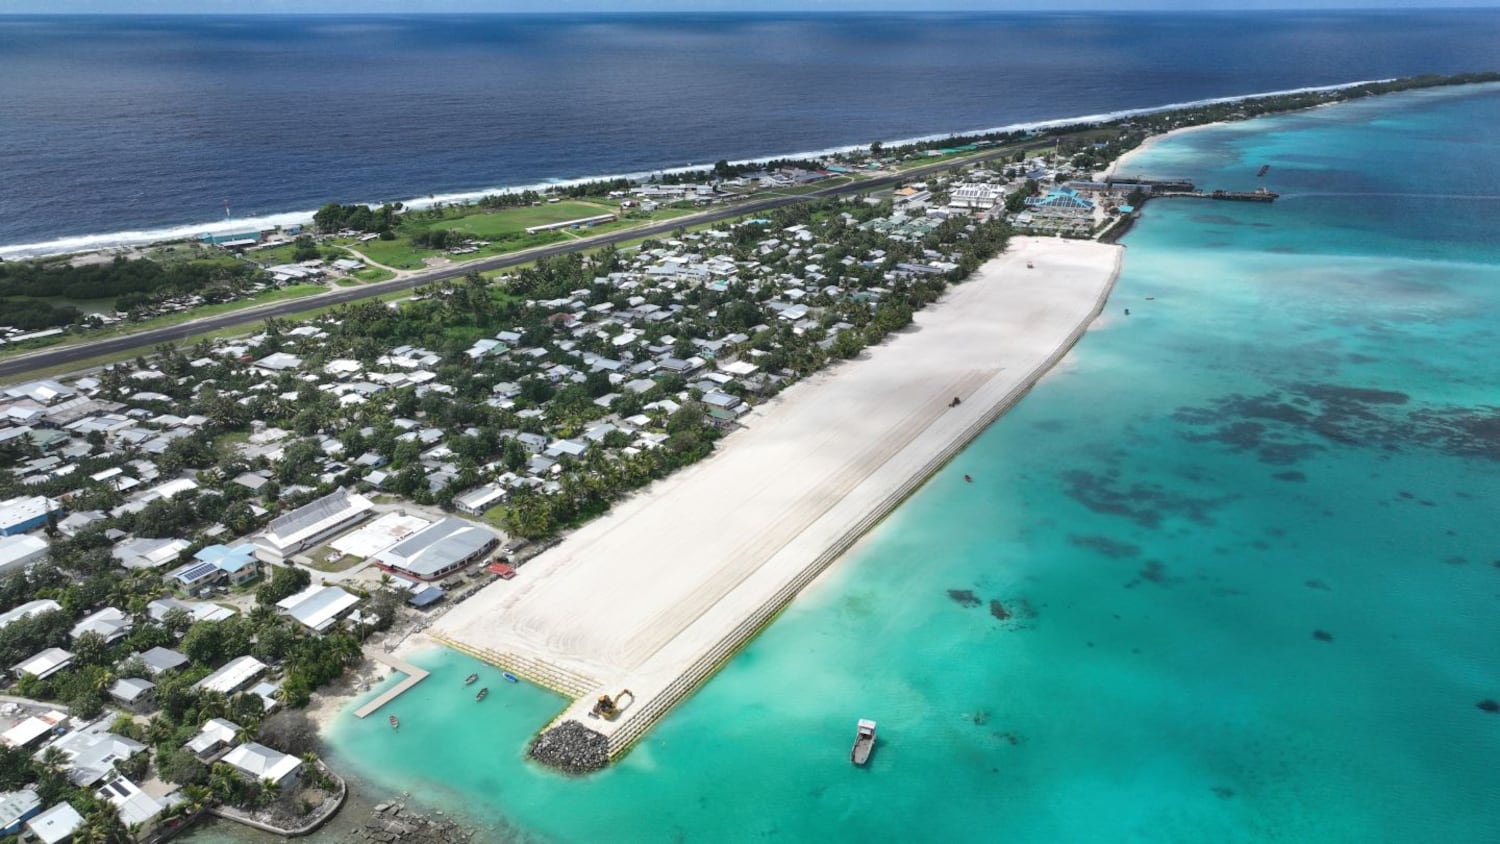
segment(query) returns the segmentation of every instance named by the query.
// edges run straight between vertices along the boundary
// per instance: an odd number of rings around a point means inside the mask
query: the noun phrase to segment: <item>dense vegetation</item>
[[[344,230],[351,230],[384,234],[391,232],[400,223],[400,215],[405,207],[400,203],[386,204],[376,208],[361,204],[342,205],[337,203],[328,203],[315,212],[313,221],[315,230],[321,233],[332,233]]]
[[[115,297],[115,310],[128,312],[173,296],[195,294],[209,301],[222,301],[238,295],[246,285],[258,277],[257,269],[247,264],[221,260],[190,260],[170,262],[118,257],[109,262],[76,266],[60,261],[30,262],[0,262],[0,296],[51,297],[85,300]],[[7,303],[0,321],[19,327],[46,327],[40,324],[24,325],[16,321],[17,315],[29,320],[48,319],[47,325],[65,324],[58,321],[67,311],[72,311],[74,322],[82,315],[70,307],[55,307],[45,311],[45,303]]]

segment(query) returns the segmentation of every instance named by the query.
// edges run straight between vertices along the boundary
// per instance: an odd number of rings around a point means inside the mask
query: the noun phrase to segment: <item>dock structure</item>
[[[378,652],[369,654],[371,658],[386,665],[406,675],[404,680],[355,711],[355,717],[363,719],[377,711],[386,704],[429,676],[429,672],[388,654]]]
[[[439,619],[428,636],[561,694],[572,701],[541,731],[530,752],[539,760],[577,774],[605,766],[629,751],[666,714],[712,675],[869,530],[1050,371],[1102,310],[1119,264],[1119,247],[1030,238],[916,318],[920,327],[868,352],[870,358],[788,391],[777,404],[756,411],[712,459],[660,482],[652,495],[634,498],[529,562],[519,578],[495,582]],[[613,706],[596,708],[600,696],[610,696]]]

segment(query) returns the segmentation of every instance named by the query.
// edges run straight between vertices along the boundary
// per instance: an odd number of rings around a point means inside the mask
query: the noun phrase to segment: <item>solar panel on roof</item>
[[[202,563],[187,570],[179,575],[179,579],[185,581],[191,581],[200,579],[208,576],[218,571],[218,567],[213,563]]]

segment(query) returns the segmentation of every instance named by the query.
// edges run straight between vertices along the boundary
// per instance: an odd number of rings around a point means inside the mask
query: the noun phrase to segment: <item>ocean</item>
[[[1130,170],[1244,190],[1262,183],[1282,195],[1275,204],[1155,200],[1128,237],[1123,271],[1106,313],[1060,366],[863,541],[613,769],[573,780],[526,763],[525,741],[563,705],[548,691],[500,682],[495,670],[438,648],[416,658],[434,675],[391,705],[401,731],[377,718],[336,722],[329,757],[371,794],[399,794],[472,820],[484,841],[680,841],[1337,842],[1500,841],[1500,717],[1476,706],[1500,695],[1500,471],[1500,407],[1492,381],[1500,348],[1500,138],[1500,85],[1407,93],[1182,134],[1151,147]],[[877,719],[881,738],[867,769],[846,761],[858,717]],[[477,705],[461,684],[479,670],[493,693]],[[224,841],[238,834],[214,827],[191,840]]]
[[[487,190],[779,155],[1165,106],[1173,103],[1409,75],[1493,69],[1500,38],[1498,10],[1140,14],[675,15],[44,17],[0,15],[0,258],[65,251],[304,220],[323,202],[433,201],[481,194]]]

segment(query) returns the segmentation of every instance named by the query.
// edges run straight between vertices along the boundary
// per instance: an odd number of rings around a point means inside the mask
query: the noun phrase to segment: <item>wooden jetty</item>
[[[429,676],[429,672],[387,654],[381,653],[371,653],[371,658],[407,675],[404,680],[355,711],[355,717],[363,719],[377,711],[383,706]]]

